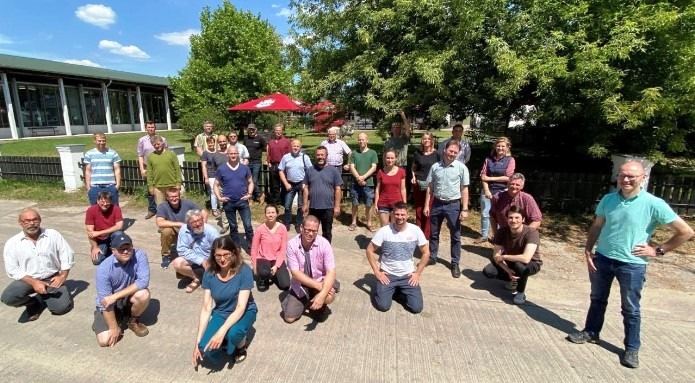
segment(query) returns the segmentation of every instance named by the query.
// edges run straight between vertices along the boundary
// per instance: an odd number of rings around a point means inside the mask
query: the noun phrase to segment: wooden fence
[[[601,197],[610,191],[612,185],[609,174],[591,173],[583,172],[575,173],[534,170],[525,173],[526,178],[525,191],[533,195],[543,211],[568,212],[584,213],[593,211]],[[674,174],[651,174],[648,191],[665,200],[680,216],[695,217],[695,176],[685,176]],[[0,178],[18,180],[59,182],[63,179],[59,157],[34,157],[0,156]],[[132,160],[121,161],[122,187],[126,193],[132,193],[146,188],[146,181],[142,178],[136,161]],[[185,161],[182,168],[184,179],[184,187],[189,191],[203,192],[207,187],[204,185],[200,163]],[[470,206],[474,209],[478,209],[478,200],[481,190],[478,174],[472,173],[470,183]],[[343,173],[343,201],[349,201],[349,191],[353,180],[349,173]],[[268,169],[264,166],[260,172],[259,187],[268,194]]]

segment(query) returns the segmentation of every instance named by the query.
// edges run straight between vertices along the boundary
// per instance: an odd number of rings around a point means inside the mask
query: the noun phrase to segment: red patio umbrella
[[[301,102],[293,100],[288,96],[278,92],[273,94],[239,104],[228,108],[229,111],[260,111],[281,112],[285,111],[294,112],[298,112],[302,111]]]

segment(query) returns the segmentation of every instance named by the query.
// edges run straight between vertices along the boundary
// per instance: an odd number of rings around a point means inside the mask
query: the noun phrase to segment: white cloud
[[[98,48],[106,50],[114,54],[140,59],[149,59],[150,56],[135,45],[124,46],[117,42],[108,40],[101,40],[98,45]]]
[[[186,30],[175,32],[165,33],[161,33],[154,36],[156,38],[165,42],[170,45],[190,45],[190,36],[193,34],[199,34],[201,31],[194,29],[186,29]]]
[[[68,59],[63,61],[64,63],[80,65],[92,67],[101,68],[102,66],[89,60],[84,59],[80,60],[76,59]]]
[[[274,8],[280,8],[281,6],[277,4],[272,4],[271,7]]]
[[[292,15],[293,14],[291,10],[287,8],[281,8],[279,12],[276,13],[276,16],[284,17],[288,17]]]
[[[292,36],[285,36],[284,38],[283,36],[282,43],[285,45],[289,45],[294,44],[295,40]]]
[[[0,44],[12,44],[14,43],[12,39],[6,35],[0,34]]]
[[[87,23],[106,29],[112,24],[116,23],[116,14],[113,9],[107,6],[99,4],[87,4],[77,8],[75,15],[81,20]]]

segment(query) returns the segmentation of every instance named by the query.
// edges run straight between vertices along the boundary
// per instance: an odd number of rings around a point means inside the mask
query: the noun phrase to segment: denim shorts
[[[388,214],[392,213],[394,209],[392,206],[378,206],[378,209],[379,213]]]
[[[370,208],[373,204],[374,198],[374,186],[361,186],[353,183],[351,187],[350,193],[352,201],[352,205],[359,205],[359,201],[363,200],[366,206]]]

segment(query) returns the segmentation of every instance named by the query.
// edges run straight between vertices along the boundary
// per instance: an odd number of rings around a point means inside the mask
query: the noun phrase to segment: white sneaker
[[[516,294],[513,300],[514,304],[521,305],[525,303],[526,301],[526,296],[525,292],[520,292]]]

